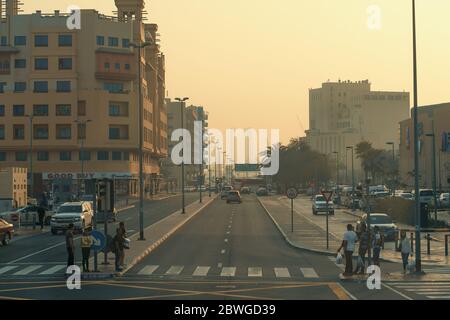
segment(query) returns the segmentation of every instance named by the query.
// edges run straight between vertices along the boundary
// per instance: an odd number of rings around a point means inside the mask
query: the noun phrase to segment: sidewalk
[[[114,254],[108,252],[108,265],[103,265],[104,257],[103,253],[98,253],[98,265],[99,273],[84,273],[82,278],[89,279],[93,279],[106,278],[116,276],[121,276],[141,261],[172,235],[180,228],[215,200],[218,197],[215,195],[210,198],[205,196],[203,203],[196,202],[186,207],[186,213],[181,215],[181,210],[176,211],[167,217],[144,229],[144,241],[139,241],[139,233],[136,233],[129,237],[131,241],[129,250],[125,250],[125,267],[123,271],[119,272],[115,272],[114,258]],[[90,261],[90,265],[93,266],[93,256]]]
[[[349,223],[355,224],[357,218],[353,215],[343,210],[336,210],[336,216],[329,216],[329,248],[326,247],[326,220],[324,215],[313,216],[311,212],[311,203],[306,199],[299,198],[294,201],[294,232],[291,232],[291,219],[290,200],[283,196],[274,196],[272,197],[259,197],[258,199],[270,217],[274,222],[288,243],[294,247],[303,249],[315,252],[334,256],[342,241],[342,236],[346,229],[346,225]],[[450,260],[444,255],[443,242],[435,241],[432,245],[431,255],[426,255],[426,240],[422,238],[422,264],[430,266],[445,266],[449,264]],[[400,263],[401,259],[399,253],[395,251],[395,242],[388,242],[381,254],[381,260]],[[435,254],[439,252],[443,254]]]

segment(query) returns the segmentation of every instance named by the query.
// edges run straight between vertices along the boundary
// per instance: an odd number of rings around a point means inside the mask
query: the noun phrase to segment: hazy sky
[[[210,126],[221,129],[230,128],[279,128],[284,142],[290,137],[302,135],[308,127],[308,89],[317,87],[328,80],[371,80],[374,90],[401,90],[412,91],[412,79],[411,0],[179,0],[147,0],[146,8],[149,13],[149,21],[159,24],[162,49],[166,55],[168,97],[189,96],[192,103],[205,106],[210,112]],[[417,0],[419,75],[419,104],[450,102],[450,0]],[[23,0],[25,13],[39,9],[48,12],[58,8],[64,12],[69,4],[76,4],[83,8],[94,8],[108,15],[115,9],[113,0],[94,1],[90,0]],[[381,10],[381,30],[370,30],[367,25],[369,15],[367,10],[370,5],[378,5]]]

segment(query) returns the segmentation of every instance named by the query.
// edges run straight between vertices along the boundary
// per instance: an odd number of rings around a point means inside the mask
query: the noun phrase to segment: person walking
[[[115,268],[116,272],[119,272],[123,270],[121,266],[120,265],[121,257],[123,254],[124,249],[123,246],[123,239],[122,232],[119,227],[118,229],[117,227],[115,236],[113,239],[113,245],[115,256]]]
[[[339,253],[343,248],[346,262],[345,267],[344,276],[352,276],[353,274],[353,263],[352,258],[355,247],[355,243],[357,239],[357,235],[356,234],[353,230],[353,226],[350,224],[347,225],[347,230],[344,234],[343,240],[341,244],[341,245],[337,251]]]
[[[67,247],[68,260],[67,265],[68,267],[74,265],[74,240],[73,231],[74,227],[73,223],[70,223],[66,232],[65,238],[66,240],[66,249]]]
[[[83,232],[82,238],[81,239],[82,259],[83,272],[90,272],[89,267],[90,250],[93,242],[92,239],[90,232],[85,229]]]
[[[361,274],[365,274],[365,257],[368,250],[368,246],[369,242],[368,236],[367,227],[365,223],[363,223],[362,225],[361,223],[361,228],[359,237],[358,242],[359,240],[358,259],[357,266],[354,272],[354,274],[360,273]]]
[[[401,231],[399,250],[401,253],[402,260],[403,264],[403,273],[406,274],[408,264],[409,260],[409,256],[411,255],[411,249],[410,240],[407,236],[406,231]]]
[[[38,217],[40,226],[41,227],[41,231],[43,231],[44,227],[45,217],[46,212],[44,207],[41,205],[40,205],[37,210]]]
[[[119,228],[121,233],[121,237],[123,241],[124,242],[125,242],[125,238],[127,238],[127,234],[125,226],[123,221],[119,223]],[[120,266],[123,267],[124,267],[124,263],[125,251],[124,249],[123,251],[120,258]]]
[[[375,226],[374,229],[374,234],[372,238],[373,244],[372,242],[373,252],[373,264],[379,266],[380,266],[380,260],[379,262],[383,240],[378,226]]]

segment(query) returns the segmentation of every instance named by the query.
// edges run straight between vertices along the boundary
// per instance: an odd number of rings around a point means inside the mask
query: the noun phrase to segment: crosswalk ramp
[[[245,267],[223,266],[171,266],[149,265],[134,267],[134,271],[128,273],[127,275],[166,277],[170,277],[177,276],[197,278],[204,277],[231,278],[249,278],[253,279],[264,278],[290,279],[291,278],[317,279],[320,277],[318,273],[314,268],[297,266],[293,267],[263,267],[253,266]]]
[[[450,300],[450,282],[427,282],[392,282],[388,285],[399,291],[404,292],[406,296],[412,299],[417,299],[415,295],[417,295],[419,299],[442,300]]]

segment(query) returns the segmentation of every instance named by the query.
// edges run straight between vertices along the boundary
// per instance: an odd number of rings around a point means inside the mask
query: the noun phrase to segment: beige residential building
[[[418,107],[419,147],[419,168],[420,186],[423,188],[431,188],[433,179],[433,138],[426,134],[433,134],[433,126],[434,128],[436,155],[435,153],[436,177],[436,184],[439,189],[449,189],[450,169],[450,103],[445,103],[433,105]],[[414,134],[412,116],[412,111],[411,117],[400,122],[400,177],[403,184],[408,187],[413,188],[414,184]]]
[[[144,148],[145,189],[158,187],[161,160],[167,156],[167,117],[164,103],[165,93],[165,56],[159,51],[157,25],[143,22],[144,0],[115,0],[118,12],[116,17],[108,17],[94,10],[81,10],[81,28],[72,30],[67,27],[68,14],[57,12],[48,15],[38,11],[32,14],[19,14],[17,0],[6,1],[8,15],[1,15],[0,36],[0,167],[27,166],[30,161],[30,145],[32,141],[32,159],[34,190],[38,192],[51,188],[53,177],[71,177],[70,189],[76,189],[83,172],[84,178],[122,176],[129,180],[119,183],[119,192],[137,193],[139,129],[138,87],[142,83]],[[149,42],[153,44],[143,49],[140,64],[142,78],[138,80],[138,50],[128,46],[132,43]]]
[[[19,167],[9,167],[0,169],[0,199],[13,199],[14,207],[16,208],[24,206],[27,204],[27,169]],[[2,208],[0,208],[0,212],[3,212]]]
[[[347,167],[346,173],[341,172],[341,182],[345,175],[349,184],[351,178],[351,151],[346,151],[346,146],[355,146],[362,141],[372,142],[374,148],[385,149],[393,148],[385,143],[394,142],[397,149],[399,144],[398,123],[409,115],[410,98],[408,92],[371,91],[371,83],[367,80],[354,82],[350,81],[327,82],[322,84],[321,88],[309,90],[309,115],[310,121],[309,128],[306,132],[306,141],[314,149],[324,154],[334,156],[332,152],[339,152],[340,161],[343,168]],[[360,163],[355,155],[355,171],[359,180],[363,179]]]

